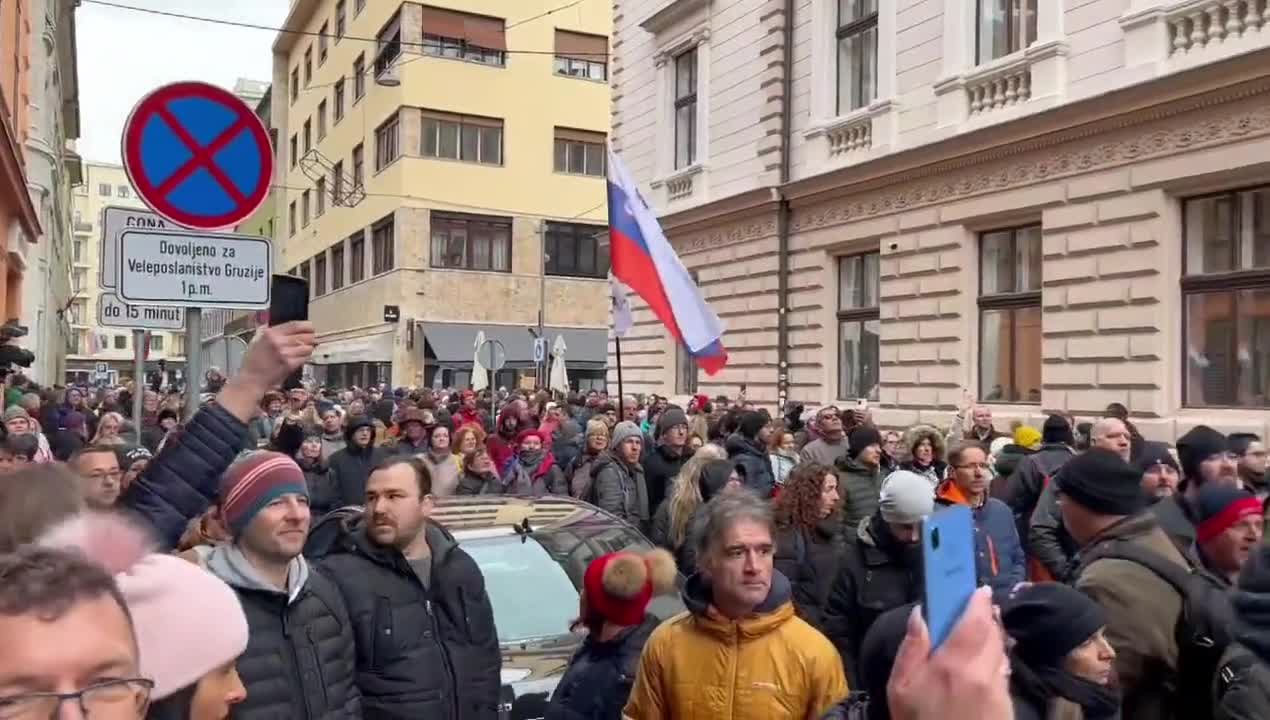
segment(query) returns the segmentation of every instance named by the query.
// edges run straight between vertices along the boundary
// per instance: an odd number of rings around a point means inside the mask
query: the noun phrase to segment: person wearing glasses
[[[964,442],[948,452],[949,476],[939,486],[936,497],[936,506],[967,505],[974,515],[976,534],[976,563],[979,582],[992,588],[994,592],[1006,595],[1018,584],[1026,580],[1026,558],[1015,524],[1013,514],[1006,504],[988,496],[988,490],[992,475],[988,462],[986,449],[976,442]]]
[[[86,503],[90,508],[102,510],[113,507],[120,496],[122,489],[122,471],[119,466],[118,455],[114,447],[105,445],[88,445],[74,453],[68,460],[68,465],[80,479],[81,489]]]

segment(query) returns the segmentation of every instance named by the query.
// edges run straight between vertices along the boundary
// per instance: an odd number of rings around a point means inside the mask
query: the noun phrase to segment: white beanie
[[[881,487],[879,507],[884,520],[899,524],[909,524],[918,522],[933,512],[935,496],[933,487],[928,477],[906,470],[898,470],[887,476]]]

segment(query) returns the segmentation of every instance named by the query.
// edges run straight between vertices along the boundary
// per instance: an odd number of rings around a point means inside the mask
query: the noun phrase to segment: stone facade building
[[[1171,439],[1199,422],[1266,434],[1270,396],[1270,8],[1264,0],[1169,2],[1165,0],[735,0],[616,0],[613,142],[660,210],[668,236],[726,324],[730,365],[716,377],[699,376],[646,310],[637,310],[635,335],[622,343],[626,384],[637,391],[735,393],[741,384],[760,402],[848,403],[868,397],[880,423],[945,422],[966,392],[993,407],[999,424],[1057,411],[1096,416],[1112,401],[1127,404],[1145,435]]]

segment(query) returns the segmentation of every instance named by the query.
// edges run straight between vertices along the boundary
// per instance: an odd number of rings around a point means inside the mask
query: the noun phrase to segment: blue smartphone
[[[972,512],[967,506],[959,505],[943,509],[924,519],[922,529],[922,550],[924,581],[923,613],[929,630],[933,650],[938,648],[947,638],[964,611],[977,586],[977,574],[975,560],[975,532]]]

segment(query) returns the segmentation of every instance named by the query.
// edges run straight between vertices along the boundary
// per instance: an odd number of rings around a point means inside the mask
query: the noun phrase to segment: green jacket
[[[844,527],[851,528],[859,527],[862,520],[871,516],[879,508],[879,498],[883,475],[880,467],[868,467],[849,457],[842,457],[835,463],[839,479],[839,492],[842,497],[842,514]]]

